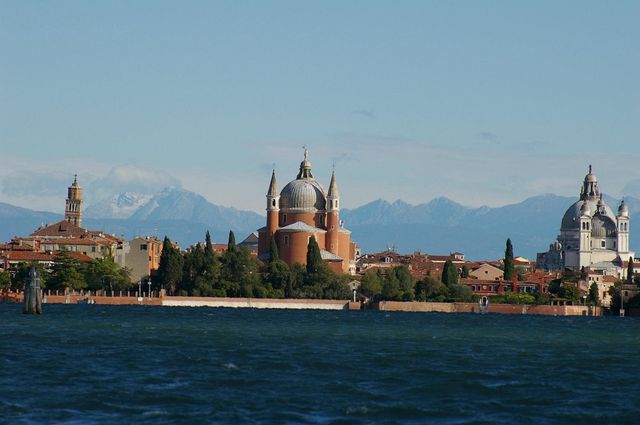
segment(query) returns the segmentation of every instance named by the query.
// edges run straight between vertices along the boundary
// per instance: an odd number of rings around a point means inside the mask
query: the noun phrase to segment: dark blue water
[[[278,311],[231,309],[47,305],[44,316],[25,316],[18,305],[0,304],[0,420],[4,423],[156,423],[434,423],[449,424],[640,423],[640,320],[625,318],[571,318],[520,316],[423,314],[369,312]]]

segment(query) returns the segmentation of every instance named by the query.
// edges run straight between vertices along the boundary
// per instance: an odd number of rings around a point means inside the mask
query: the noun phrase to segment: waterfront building
[[[130,278],[132,282],[137,282],[153,275],[159,267],[161,254],[162,254],[163,242],[155,237],[137,237],[125,243],[124,254],[122,257],[124,261],[119,257],[116,262],[121,265],[130,269]]]
[[[538,254],[538,267],[548,270],[559,270],[568,269],[577,271],[583,268],[622,278],[626,278],[626,270],[624,266],[630,257],[635,258],[635,253],[629,248],[630,232],[630,216],[628,207],[623,200],[617,209],[617,214],[606,204],[591,166],[589,166],[589,173],[585,176],[582,186],[579,199],[567,209],[561,221],[560,234],[547,252]]]
[[[271,237],[275,238],[280,258],[289,265],[297,263],[305,265],[308,244],[311,237],[315,238],[321,251],[322,259],[335,271],[355,273],[356,245],[351,239],[351,232],[346,229],[339,218],[339,214],[341,201],[335,173],[333,172],[327,193],[320,183],[313,177],[311,163],[308,158],[308,152],[305,148],[304,158],[300,165],[296,179],[285,185],[281,192],[278,192],[275,171],[273,171],[266,197],[267,203],[267,215],[266,226],[258,230],[258,254],[260,259],[265,260],[269,258],[269,250]]]

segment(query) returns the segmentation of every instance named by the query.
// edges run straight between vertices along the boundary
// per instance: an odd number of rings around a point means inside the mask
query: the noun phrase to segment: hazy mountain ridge
[[[367,252],[384,250],[387,246],[396,246],[400,252],[418,251],[444,254],[454,251],[462,251],[471,259],[494,259],[502,256],[506,239],[511,237],[517,254],[534,259],[537,252],[545,251],[559,234],[560,222],[567,208],[575,202],[577,198],[546,194],[525,199],[521,202],[500,207],[466,207],[444,197],[437,198],[427,203],[414,206],[400,201],[391,203],[379,199],[355,209],[341,211],[341,218],[352,232],[352,237]],[[629,197],[624,199],[630,208],[632,230],[640,221],[640,200]],[[638,247],[640,243],[640,233],[631,231],[631,247]],[[605,197],[605,201],[616,211],[619,200]]]
[[[514,244],[516,254],[535,259],[536,252],[545,251],[558,235],[561,218],[566,210],[577,198],[548,194],[528,198],[521,202],[499,207],[467,207],[445,197],[436,198],[426,204],[412,205],[400,200],[393,202],[378,199],[354,209],[343,209],[340,214],[355,241],[367,252],[379,251],[396,244],[400,252],[418,251],[443,254],[453,251],[463,251],[469,259],[493,259],[502,257],[506,238],[510,237]],[[131,238],[137,235],[169,236],[184,247],[203,240],[206,230],[211,230],[215,241],[224,242],[231,228],[239,241],[265,224],[265,217],[256,213],[212,204],[199,194],[176,188],[168,188],[150,197],[126,218],[91,218],[88,213],[84,223],[85,227]],[[0,240],[6,241],[17,235],[28,235],[42,224],[50,224],[61,219],[59,214],[39,212],[0,203]],[[636,224],[640,225],[640,200],[628,196],[625,200],[631,210],[631,247],[640,247],[640,232],[634,232]],[[109,207],[129,208],[142,198],[124,194],[110,200]],[[605,196],[605,200],[615,212],[620,201]],[[118,208],[104,211],[123,214]]]

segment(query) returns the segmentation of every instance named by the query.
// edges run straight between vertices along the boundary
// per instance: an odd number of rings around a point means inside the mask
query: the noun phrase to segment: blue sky
[[[0,1],[0,144],[2,159],[0,201],[53,210],[62,209],[37,192],[78,172],[86,183],[116,174],[114,170],[132,170],[131,179],[160,179],[201,193],[215,203],[260,211],[274,162],[281,185],[295,177],[304,145],[308,145],[316,176],[326,185],[334,162],[345,207],[353,207],[377,198],[420,203],[442,194],[467,205],[500,205],[548,192],[575,196],[588,164],[593,163],[603,190],[615,196],[640,192],[640,82],[640,1],[545,1],[347,1],[305,2],[295,1],[163,2],[9,1]]]

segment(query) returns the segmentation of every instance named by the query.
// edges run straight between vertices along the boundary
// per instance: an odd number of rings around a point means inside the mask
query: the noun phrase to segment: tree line
[[[152,284],[155,289],[164,289],[169,295],[223,297],[288,298],[349,299],[351,294],[348,284],[351,278],[347,275],[332,271],[322,259],[319,247],[314,237],[310,238],[307,248],[307,266],[296,264],[290,266],[279,258],[277,245],[273,237],[270,239],[269,260],[262,262],[247,248],[236,244],[234,233],[230,231],[226,251],[220,254],[214,251],[209,231],[206,233],[204,247],[200,242],[183,253],[172,244],[169,238],[165,236],[159,267],[152,279]]]
[[[123,291],[131,288],[130,275],[130,270],[119,266],[110,257],[93,260],[89,262],[81,262],[74,258],[69,251],[62,250],[55,256],[51,267],[48,271],[43,264],[35,262],[18,263],[16,270],[11,273],[7,272],[0,273],[0,289],[19,291],[23,289],[28,280],[30,267],[35,267],[39,273],[41,288],[55,290],[69,289],[74,290],[93,290]]]

